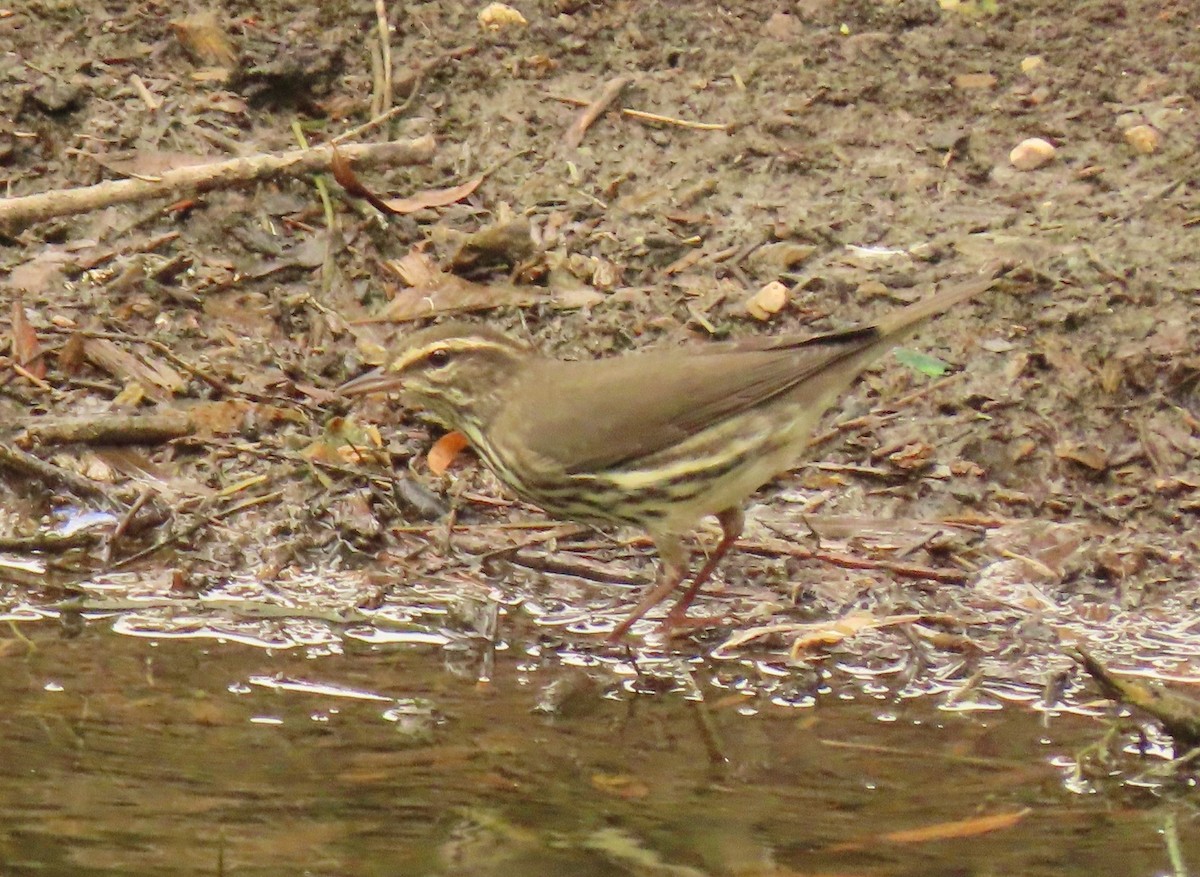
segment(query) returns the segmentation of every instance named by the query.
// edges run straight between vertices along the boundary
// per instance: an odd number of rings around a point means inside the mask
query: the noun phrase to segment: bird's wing
[[[878,338],[874,330],[855,330],[842,339],[826,335],[820,344],[762,351],[725,350],[681,356],[676,352],[654,352],[624,356],[607,362],[598,370],[590,362],[544,362],[520,376],[510,397],[516,400],[500,413],[493,425],[527,450],[569,473],[608,468],[662,450],[793,388],[840,359],[870,346]],[[856,366],[844,383],[848,383],[862,366]]]
[[[608,468],[667,448],[775,397],[791,393],[794,404],[815,410],[814,419],[851,383],[860,371],[925,319],[986,290],[994,283],[990,276],[961,283],[888,314],[875,325],[814,337],[775,337],[740,344],[701,346],[681,356],[679,351],[654,351],[607,360],[602,369],[589,362],[542,362],[514,378],[518,385],[508,396],[515,401],[498,414],[492,425],[521,447],[566,472],[585,472]]]

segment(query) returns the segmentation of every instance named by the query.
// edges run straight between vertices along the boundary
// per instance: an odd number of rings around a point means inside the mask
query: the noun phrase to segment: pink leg
[[[688,625],[687,611],[702,587],[709,579],[723,558],[741,535],[744,525],[744,515],[740,507],[733,507],[720,512],[717,516],[722,528],[722,537],[712,554],[696,575],[690,585],[670,611],[663,624],[663,631],[668,634],[672,628]]]
[[[678,537],[659,536],[654,538],[660,561],[660,566],[656,583],[637,605],[628,617],[623,620],[607,637],[607,642],[614,643],[623,638],[633,624],[665,599],[682,581],[687,571],[686,554]]]

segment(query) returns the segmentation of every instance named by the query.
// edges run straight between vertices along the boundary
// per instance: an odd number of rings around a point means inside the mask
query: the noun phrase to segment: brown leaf
[[[935,450],[933,446],[921,441],[914,441],[891,454],[887,458],[891,464],[902,470],[915,470],[927,468],[935,461]]]
[[[422,191],[406,198],[384,199],[368,188],[354,172],[349,163],[335,147],[331,164],[332,175],[348,194],[363,199],[382,212],[392,215],[405,215],[422,209],[449,205],[457,202],[473,193],[485,179],[485,175],[480,175],[465,183],[455,187]]]
[[[990,73],[965,73],[954,76],[953,81],[954,87],[959,90],[988,90],[994,88],[997,82],[997,77]]]
[[[759,320],[764,321],[769,319],[784,308],[788,301],[789,290],[785,284],[777,280],[768,283],[746,300],[745,306],[750,315]]]
[[[160,401],[168,400],[186,385],[186,379],[160,358],[141,358],[106,339],[89,339],[84,346],[86,359],[120,380],[136,382],[152,397]]]
[[[76,261],[74,255],[60,250],[47,249],[28,261],[15,266],[7,278],[7,286],[33,294],[41,294],[59,286],[63,281],[67,267]]]
[[[115,160],[96,157],[94,162],[122,176],[147,177],[156,177],[173,170],[208,163],[214,160],[212,156],[200,154],[150,149],[138,150],[130,159]]]
[[[793,660],[812,648],[827,645],[832,645],[863,631],[911,623],[920,620],[921,616],[912,614],[897,615],[880,618],[865,612],[848,614],[828,622],[820,622],[798,625],[795,632],[804,634],[793,641],[789,654]]]
[[[59,352],[58,357],[59,368],[68,375],[76,375],[83,364],[85,355],[85,348],[86,338],[81,334],[76,332],[70,335]]]
[[[461,185],[448,188],[424,190],[405,198],[388,199],[384,202],[393,214],[403,215],[423,209],[444,206],[458,202],[472,194],[484,180],[484,176],[480,175]]]
[[[1056,455],[1061,459],[1065,459],[1082,465],[1095,471],[1101,472],[1107,470],[1109,463],[1108,453],[1105,449],[1094,443],[1064,440],[1058,443],[1054,449]]]
[[[386,454],[382,453],[383,442],[378,430],[372,426],[361,426],[351,418],[335,417],[329,421],[322,436],[299,453],[305,459],[333,464],[358,463],[386,464]]]
[[[545,293],[539,289],[503,283],[481,284],[445,273],[439,275],[434,286],[418,287],[402,291],[372,321],[406,322],[439,314],[457,313],[509,306],[524,307],[547,300]]]
[[[233,434],[239,432],[254,403],[244,400],[233,399],[202,403],[191,407],[189,413],[197,434],[204,436],[211,436],[223,434]]]
[[[399,259],[390,260],[385,263],[407,286],[416,287],[432,286],[437,282],[441,273],[436,264],[427,254],[415,248]]]
[[[334,179],[350,195],[364,199],[385,213],[390,211],[386,204],[358,178],[347,160],[335,145],[333,151],[330,167]]]
[[[463,240],[451,259],[451,270],[459,274],[466,274],[484,267],[504,265],[515,266],[533,256],[536,250],[531,234],[531,227],[527,218],[520,217],[494,223],[473,233]]]
[[[215,14],[207,10],[188,17],[171,21],[170,27],[183,48],[197,63],[230,68],[235,67],[237,60],[236,53]]]
[[[24,309],[22,297],[19,295],[13,300],[11,317],[14,360],[40,381],[46,375],[46,365],[41,357],[42,349],[35,330],[29,322]]]

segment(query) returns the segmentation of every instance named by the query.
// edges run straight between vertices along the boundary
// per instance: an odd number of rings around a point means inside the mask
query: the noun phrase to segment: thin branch
[[[607,82],[604,86],[599,97],[594,101],[586,105],[585,109],[579,114],[564,135],[564,140],[567,145],[573,148],[579,146],[588,129],[611,104],[617,100],[622,92],[633,80],[629,77],[617,77]]]
[[[705,131],[728,131],[732,126],[726,123],[709,123],[692,121],[623,107],[618,110],[622,115],[636,120],[689,129]],[[550,95],[550,99],[578,107],[585,107],[591,105],[589,101],[568,96]]]
[[[32,223],[55,217],[91,211],[117,204],[138,202],[158,198],[177,198],[189,193],[218,189],[278,176],[296,176],[328,169],[333,155],[333,146],[325,145],[278,154],[263,154],[173,169],[154,179],[128,179],[108,181],[87,187],[60,190],[0,200],[0,227],[12,233]],[[416,139],[374,144],[342,144],[338,148],[346,160],[366,165],[375,164],[402,165],[426,162],[433,157],[436,147],[434,138],[428,135]]]

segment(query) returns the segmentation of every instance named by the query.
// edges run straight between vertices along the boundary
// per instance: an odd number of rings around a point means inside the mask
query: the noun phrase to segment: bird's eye
[[[450,353],[444,349],[436,349],[428,354],[426,359],[430,366],[437,368],[442,368],[449,364],[450,360]]]

